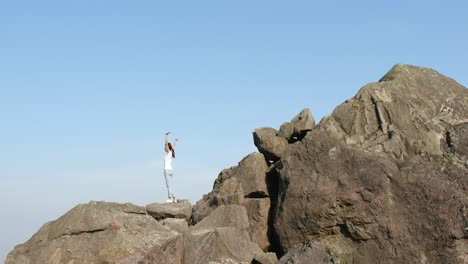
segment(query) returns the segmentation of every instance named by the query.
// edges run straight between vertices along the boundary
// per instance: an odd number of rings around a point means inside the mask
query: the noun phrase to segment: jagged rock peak
[[[355,145],[374,152],[384,152],[398,158],[402,158],[423,152],[440,155],[444,154],[440,141],[445,138],[446,131],[452,126],[468,122],[468,113],[465,109],[468,105],[468,92],[463,86],[431,69],[399,64],[393,67],[378,83],[370,83],[361,88],[355,96],[337,107],[333,112],[331,117],[325,118],[323,125],[332,127],[329,132],[333,134],[336,139],[345,140],[348,145]]]
[[[412,79],[420,77],[440,77],[447,78],[435,70],[430,68],[410,65],[406,64],[396,64],[378,81],[381,82],[390,81],[400,79]]]
[[[308,131],[312,130],[315,126],[315,121],[309,108],[305,108],[298,114],[289,122],[284,123],[280,128],[276,136],[282,137],[286,139],[291,143],[301,140],[305,135]]]

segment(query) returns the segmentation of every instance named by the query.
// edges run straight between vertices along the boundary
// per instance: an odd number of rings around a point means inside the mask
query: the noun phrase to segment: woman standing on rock
[[[173,174],[172,162],[172,159],[175,158],[175,149],[176,144],[179,139],[177,137],[174,141],[173,144],[169,143],[168,140],[168,135],[171,133],[166,131],[165,136],[165,150],[166,154],[164,158],[164,173],[168,194],[168,199],[165,203],[176,203],[177,201],[173,192],[172,185],[171,186]]]

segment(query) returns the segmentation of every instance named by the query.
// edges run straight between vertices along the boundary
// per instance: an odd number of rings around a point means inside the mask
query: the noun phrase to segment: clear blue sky
[[[167,129],[180,138],[175,163],[175,188],[179,198],[187,198],[194,203],[210,190],[219,170],[235,165],[243,157],[256,150],[253,144],[251,132],[255,127],[268,126],[277,128],[307,106],[318,121],[346,99],[351,97],[366,83],[376,81],[396,63],[405,63],[433,68],[465,85],[468,81],[467,71],[468,53],[468,4],[463,1],[96,1],[0,1],[0,203],[2,234],[0,245],[0,258],[4,258],[14,245],[25,241],[46,222],[56,218],[78,203],[99,200],[145,204],[166,200],[162,171],[163,135]]]

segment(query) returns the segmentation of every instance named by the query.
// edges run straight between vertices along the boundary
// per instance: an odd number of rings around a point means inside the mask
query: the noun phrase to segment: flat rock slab
[[[169,263],[177,264],[182,262],[184,253],[183,238],[178,232],[169,230],[148,215],[144,214],[140,207],[129,204],[121,204],[101,202],[92,202],[77,206],[56,220],[46,224],[27,242],[17,246],[8,256],[5,263],[10,264],[23,264],[42,263],[46,264],[65,263]]]
[[[188,220],[191,218],[192,212],[192,205],[186,200],[182,200],[175,203],[153,203],[146,206],[147,213],[157,220],[160,220],[168,218],[176,218]]]

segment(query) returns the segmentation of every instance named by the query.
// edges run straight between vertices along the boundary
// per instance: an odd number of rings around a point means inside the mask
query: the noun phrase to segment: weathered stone
[[[250,230],[249,232],[251,240],[256,243],[265,251],[269,248],[270,244],[268,240],[268,221],[270,205],[270,198],[248,198],[241,204],[246,208],[250,225]]]
[[[206,195],[199,201],[193,206],[192,223],[195,224],[199,222],[209,215],[209,214],[219,206],[224,205],[234,204],[239,205],[244,201],[244,192],[241,184],[239,180],[233,177],[225,179],[215,184],[213,191]],[[219,180],[223,174],[222,172],[218,178]]]
[[[222,205],[214,210],[210,215],[194,226],[185,235],[186,263],[207,263],[210,261],[216,261],[220,262],[223,258],[231,259],[235,261],[244,261],[251,263],[255,257],[262,258],[268,258],[258,245],[250,241],[249,232],[249,225],[246,207],[235,205]]]
[[[221,205],[238,204],[236,205],[242,204],[244,200],[244,196],[249,197],[268,197],[268,192],[266,184],[266,173],[268,169],[268,166],[262,153],[251,153],[240,161],[238,165],[224,170],[220,173],[215,181],[212,192],[204,196],[193,208],[192,222],[196,224],[211,213],[215,208]]]
[[[340,125],[335,119],[332,115],[328,115],[324,117],[323,117],[319,124],[319,126],[327,132],[331,138],[338,140],[344,141],[347,136],[347,135],[343,130]]]
[[[292,141],[296,141],[304,137],[307,132],[311,130],[315,127],[315,121],[309,109],[304,109],[289,122],[284,123],[280,128],[276,136],[282,137],[286,139],[291,142]]]
[[[265,158],[270,161],[274,162],[280,159],[282,154],[286,149],[288,145],[288,141],[284,138],[277,136],[277,130],[267,127],[260,128],[256,128],[253,132],[254,143],[260,153],[264,154]]]
[[[350,239],[361,243],[353,243],[353,251],[342,258],[361,263],[385,262],[396,258],[401,262],[417,262],[421,259],[415,252],[425,252],[425,257],[432,263],[452,261],[456,264],[454,252],[443,244],[447,236],[455,238],[462,238],[464,225],[459,209],[468,206],[467,192],[468,179],[455,175],[467,175],[466,169],[454,166],[441,171],[446,166],[444,160],[432,158],[429,162],[417,157],[402,163],[387,156],[364,152],[344,145],[329,137],[324,130],[314,130],[292,149],[283,155],[281,162],[283,167],[279,171],[279,187],[277,204],[276,215],[273,220],[280,251],[285,252],[294,245],[308,240],[312,237],[319,237],[344,234],[341,240]],[[439,186],[446,186],[450,191],[441,191]],[[399,253],[397,256],[394,252],[396,247]],[[339,244],[333,243],[341,251]],[[383,251],[379,245],[385,245]],[[437,250],[440,254],[431,254]],[[395,246],[402,244],[407,246]]]
[[[309,263],[320,264],[328,264],[343,263],[335,260],[339,260],[332,256],[328,254],[326,247],[316,242],[311,241],[304,244],[297,245],[293,247],[279,260],[279,264]]]
[[[467,122],[454,126],[446,131],[446,138],[445,140],[447,144],[447,148],[446,150],[451,157],[458,163],[466,166],[468,163],[468,122]]]
[[[256,264],[277,264],[278,262],[278,260],[276,254],[274,253],[269,252],[269,253],[256,254],[253,259],[251,263]]]
[[[78,205],[60,218],[46,224],[26,243],[18,246],[7,256],[6,264],[39,263],[164,263],[181,263],[183,256],[183,242],[181,234],[166,229],[151,217],[142,213],[141,208],[130,204],[122,204],[99,202],[91,202],[87,204]]]
[[[240,161],[238,165],[222,171],[215,182],[214,189],[217,189],[219,185],[227,179],[232,178],[236,178],[242,185],[243,191],[246,196],[264,197],[268,196],[268,193],[265,179],[268,168],[264,155],[260,153],[251,153]]]
[[[270,180],[272,201],[271,216],[273,236],[272,247],[282,254],[290,251],[295,245],[312,240],[333,252],[333,256],[348,263],[463,263],[463,247],[457,246],[460,240],[466,240],[468,196],[468,168],[463,165],[463,154],[466,143],[464,129],[468,114],[468,94],[465,88],[432,70],[404,65],[398,65],[378,83],[369,84],[362,88],[356,96],[337,107],[331,116],[327,117],[300,141],[287,148],[271,176],[277,180]]]
[[[215,187],[216,192],[214,195],[214,201],[217,206],[223,205],[236,204],[240,204],[244,199],[245,193],[242,185],[239,179],[233,177],[227,179]]]
[[[298,122],[285,124],[278,132],[271,128],[261,128],[254,131],[254,142],[265,157],[262,164],[260,154],[249,155],[237,166],[221,172],[211,192],[194,206],[192,219],[195,226],[187,227],[188,212],[181,219],[167,218],[160,223],[146,214],[145,208],[127,204],[93,202],[87,205],[79,205],[57,220],[47,223],[26,243],[18,246],[8,255],[6,263],[248,263],[276,263],[272,253],[265,254],[259,246],[273,250],[281,257],[281,263],[466,263],[468,256],[468,159],[468,90],[450,79],[430,69],[404,65],[397,65],[379,81],[365,86],[352,98],[336,108],[331,115],[324,117],[317,127],[296,129],[303,134],[294,132]],[[274,163],[265,171],[266,160]]]
[[[393,67],[379,82],[366,85],[351,99],[340,105],[334,110],[332,115],[347,135],[345,141],[349,144],[361,147],[367,150],[388,153],[397,158],[402,158],[423,152],[434,155],[442,155],[442,148],[441,144],[449,127],[468,121],[468,114],[465,108],[468,100],[467,90],[463,86],[431,69],[399,64]]]
[[[207,263],[210,264],[250,264],[250,263],[243,261],[236,261],[229,258],[222,258],[218,261],[211,261]]]
[[[188,220],[191,218],[192,212],[192,207],[190,203],[186,200],[181,200],[176,203],[153,203],[146,206],[146,212],[157,220],[161,220],[167,218],[178,218]]]
[[[242,206],[234,205],[222,205],[217,208],[207,217],[198,223],[193,227],[194,230],[209,229],[213,229],[219,227],[234,227],[242,231],[249,231],[249,222],[246,208]]]
[[[214,197],[209,197],[209,199],[208,200],[202,199],[196,203],[193,207],[192,218],[192,224],[195,225],[209,215],[217,206],[214,202]]]
[[[178,231],[176,232],[182,233],[186,232],[189,228],[187,220],[183,219],[171,218],[167,218],[160,221],[159,221],[163,226],[167,227],[171,230]]]
[[[264,254],[256,244],[250,241],[247,231],[241,231],[234,227],[217,227],[219,228],[209,229],[193,230],[189,233],[185,234],[185,263],[190,264],[203,264],[208,263],[211,261],[223,263],[223,259],[230,259],[234,261],[251,263],[255,256]]]

